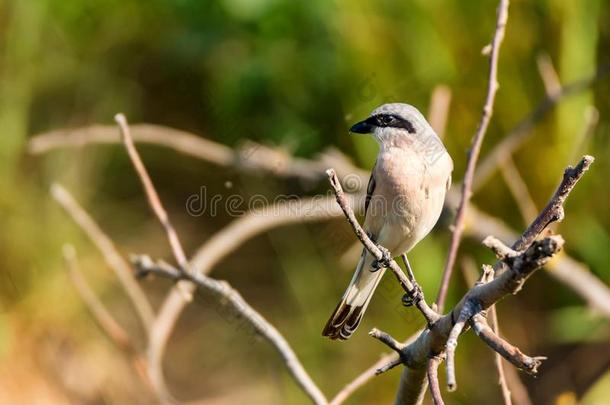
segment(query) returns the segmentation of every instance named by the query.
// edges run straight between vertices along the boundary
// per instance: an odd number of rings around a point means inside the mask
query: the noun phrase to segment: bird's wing
[[[368,182],[367,189],[367,193],[365,201],[365,219],[366,217],[367,211],[376,186],[375,173],[375,169],[377,162],[378,161],[376,161],[371,172],[371,175]]]

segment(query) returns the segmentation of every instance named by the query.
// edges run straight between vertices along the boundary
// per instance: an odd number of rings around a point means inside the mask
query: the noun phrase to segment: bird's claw
[[[390,265],[390,263],[393,259],[390,253],[387,249],[382,246],[378,246],[382,254],[382,255],[381,259],[377,259],[372,262],[372,265],[371,272],[375,272],[381,269],[388,268]]]
[[[402,303],[405,307],[409,307],[412,306],[418,302],[423,299],[423,292],[419,284],[415,283],[414,282],[414,287],[412,291],[409,293],[405,293],[402,298]]]

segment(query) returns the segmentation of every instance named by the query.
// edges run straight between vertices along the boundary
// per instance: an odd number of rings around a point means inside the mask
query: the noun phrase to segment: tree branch
[[[557,213],[562,211],[565,200],[573,188],[594,160],[586,155],[575,168],[568,167],[558,188],[545,208],[511,249],[494,238],[487,238],[486,242],[509,268],[491,281],[486,277],[471,289],[453,309],[450,313],[429,324],[414,342],[404,347],[394,343],[392,339],[384,339],[385,343],[400,353],[400,360],[406,365],[397,396],[397,403],[418,403],[422,397],[422,387],[425,383],[426,370],[428,359],[447,350],[448,362],[452,362],[449,358],[465,322],[477,314],[487,309],[508,294],[517,292],[530,275],[549,261],[563,246],[563,239],[559,236],[550,236],[540,241],[534,240],[550,222],[549,218],[559,218]],[[378,257],[384,256],[378,248],[375,253],[374,245],[359,226],[351,210],[342,197],[342,192],[332,168],[329,172],[329,179],[337,197],[337,201],[358,237],[366,248]],[[448,384],[450,388],[455,385],[451,372],[453,363],[448,365]],[[535,362],[522,364],[531,372],[536,372]],[[532,241],[519,251],[513,249],[528,241]],[[505,354],[519,354],[505,350]],[[507,346],[498,346],[498,350],[503,348]]]
[[[471,322],[473,329],[479,338],[495,351],[516,367],[532,375],[536,375],[541,362],[547,358],[542,356],[535,357],[531,357],[524,354],[516,347],[507,342],[495,333],[491,328],[483,315],[478,314],[473,317]]]
[[[464,221],[466,217],[466,211],[472,193],[471,189],[474,180],[475,170],[482,143],[492,116],[496,93],[498,89],[497,74],[500,47],[504,37],[508,14],[509,0],[500,0],[497,13],[496,29],[491,44],[487,93],[480,122],[473,138],[471,147],[469,151],[466,171],[462,183],[462,194],[454,222],[451,242],[442,277],[436,302],[440,312],[443,310],[451,276],[454,267],[464,228]]]
[[[278,330],[244,300],[242,296],[225,281],[221,281],[202,275],[191,272],[185,272],[166,263],[160,262],[155,262],[146,256],[133,256],[132,261],[141,277],[152,274],[168,278],[177,282],[182,280],[192,282],[199,288],[214,295],[219,302],[225,303],[230,306],[234,314],[247,321],[255,331],[267,340],[283,359],[286,366],[295,380],[304,392],[317,404],[326,404],[327,400],[308,374],[298,359],[296,355],[288,343]]]
[[[89,310],[91,314],[101,328],[106,334],[120,349],[134,351],[129,335],[110,313],[94,292],[85,279],[82,274],[79,267],[74,246],[69,244],[65,244],[62,251],[65,266],[71,281],[76,291]]]
[[[133,366],[139,378],[152,390],[152,386],[146,371],[146,361],[134,346],[129,336],[122,326],[118,323],[87,282],[80,269],[75,249],[72,245],[66,244],[63,248],[63,254],[64,262],[72,283],[76,291],[88,309],[95,320],[103,331],[119,349],[126,353],[130,358]]]
[[[236,290],[232,289],[228,283],[197,275],[191,270],[179,238],[172,225],[149,175],[133,143],[125,117],[121,114],[117,114],[115,118],[120,128],[123,141],[137,174],[141,181],[151,207],[165,231],[174,256],[179,267],[175,268],[165,262],[152,267],[152,259],[143,259],[137,262],[140,272],[147,273],[151,272],[171,278],[178,282],[188,282],[188,284],[181,284],[188,293],[192,292],[193,284],[202,287],[231,302],[233,309],[250,322],[258,332],[270,341],[283,357],[289,370],[296,381],[307,395],[317,404],[327,404],[326,399],[302,366],[292,350],[281,334],[258,313],[246,303]],[[149,358],[149,372],[154,385],[160,392],[167,391],[160,360],[153,355],[152,362]],[[158,333],[153,329],[151,333],[150,340],[157,338]],[[166,397],[166,402],[176,402],[172,397]],[[149,348],[149,356],[152,354]]]
[[[575,81],[562,87],[560,92],[552,95],[548,95],[538,104],[536,108],[525,117],[511,130],[502,139],[482,160],[475,174],[475,182],[472,190],[475,194],[483,185],[487,183],[498,167],[520,147],[530,134],[534,126],[551,110],[561,101],[568,96],[579,93],[591,87],[594,83],[610,74],[610,65],[598,66],[596,72],[590,77]]]
[[[428,362],[428,367],[427,371],[428,383],[431,395],[434,405],[445,405],[441,394],[440,389],[438,378],[438,370],[440,359],[435,358],[431,358]]]
[[[50,190],[52,196],[73,220],[85,233],[101,253],[107,265],[113,270],[119,281],[133,305],[146,332],[150,331],[154,318],[154,312],[142,288],[134,278],[129,266],[118,251],[110,239],[64,187],[59,184],[53,183]]]

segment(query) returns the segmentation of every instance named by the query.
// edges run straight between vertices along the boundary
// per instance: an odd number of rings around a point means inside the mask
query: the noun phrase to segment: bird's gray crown
[[[421,113],[414,107],[408,104],[402,103],[389,103],[381,106],[372,111],[371,115],[367,119],[356,124],[350,129],[351,132],[360,133],[373,133],[386,128],[391,129],[405,130],[411,134],[420,134],[429,130],[430,128],[427,122]]]
[[[388,125],[379,125],[382,126],[404,128],[410,133],[416,133],[428,126],[427,122],[418,109],[411,105],[404,103],[388,103],[380,106],[372,111],[371,117],[378,117],[378,120],[383,124],[385,120]]]

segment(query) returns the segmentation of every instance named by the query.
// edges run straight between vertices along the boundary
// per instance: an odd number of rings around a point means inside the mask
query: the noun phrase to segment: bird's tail
[[[385,269],[381,269],[375,272],[371,271],[372,267],[372,263],[374,259],[371,254],[364,250],[352,279],[340,302],[334,311],[323,330],[322,335],[334,339],[346,340],[351,336],[358,326],[371,299],[374,291],[382,277]]]

